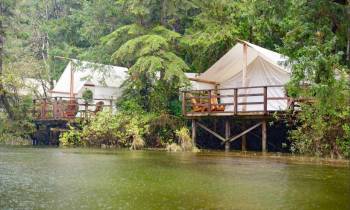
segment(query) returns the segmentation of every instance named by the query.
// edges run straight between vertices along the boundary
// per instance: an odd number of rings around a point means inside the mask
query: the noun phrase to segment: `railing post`
[[[234,114],[237,115],[238,111],[238,90],[236,87],[234,90]]]
[[[46,119],[47,105],[47,101],[45,98],[42,103],[41,110],[41,119]]]
[[[85,101],[85,120],[88,121],[89,120],[88,117],[89,119],[88,114],[88,101]]]
[[[58,117],[58,104],[57,97],[55,97],[54,100],[52,107],[53,109],[53,114],[52,114],[54,119],[57,119]]]
[[[182,112],[183,116],[186,116],[186,93],[184,90],[182,93]]]
[[[264,98],[264,115],[267,115],[267,86],[264,86],[264,94],[263,92],[264,96],[263,95]]]
[[[208,101],[209,99],[208,104],[208,111],[210,114],[211,110],[211,106],[212,108],[211,103],[211,90],[208,90]]]
[[[58,111],[59,113],[58,114],[59,118],[64,118],[64,108],[63,101],[62,97],[60,97],[58,103]]]

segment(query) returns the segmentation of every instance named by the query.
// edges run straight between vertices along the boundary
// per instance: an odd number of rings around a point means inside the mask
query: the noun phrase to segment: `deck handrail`
[[[95,98],[87,101],[82,98],[66,97],[48,97],[46,98],[37,98],[33,100],[33,104],[32,115],[35,120],[56,120],[75,119],[77,118],[75,113],[82,113],[82,117],[81,115],[80,118],[89,119],[88,115],[95,111],[88,109],[93,106],[95,109],[108,107],[112,111],[113,107],[113,103],[116,99],[110,98],[105,99]],[[109,104],[101,103],[99,104],[100,101],[109,101]],[[69,109],[69,105],[76,108],[73,110]],[[68,113],[74,116],[66,116]]]
[[[203,111],[199,112],[208,114],[215,113],[231,113],[235,115],[239,113],[243,113],[248,112],[245,110],[248,105],[263,105],[262,109],[253,111],[250,112],[260,112],[264,115],[268,115],[269,112],[268,107],[268,101],[279,101],[277,100],[287,101],[287,109],[293,108],[294,100],[293,98],[287,96],[286,90],[283,97],[279,96],[278,97],[268,96],[268,89],[275,88],[281,88],[285,89],[285,85],[271,85],[267,86],[256,86],[246,87],[224,88],[217,88],[197,90],[182,90],[182,112],[185,117],[187,114],[187,108],[195,106],[201,106]],[[260,89],[263,91],[260,93],[239,93],[239,90],[247,90],[250,89]],[[215,110],[215,107],[223,106],[225,107],[229,105],[233,105],[233,111],[219,110]],[[222,103],[220,99],[226,98],[230,98],[234,98],[232,103]],[[264,99],[261,101],[246,101],[251,97],[261,97]],[[220,91],[226,91],[228,90],[233,90],[233,93],[220,95]],[[193,103],[192,99],[201,101],[198,103]],[[239,106],[243,106],[242,110],[237,109]],[[212,98],[215,98],[215,105],[212,101]],[[238,100],[240,97],[244,101]],[[187,100],[192,100],[189,104]]]

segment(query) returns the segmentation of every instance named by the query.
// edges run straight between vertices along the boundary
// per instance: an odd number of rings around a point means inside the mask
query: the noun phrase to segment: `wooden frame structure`
[[[81,98],[61,97],[47,97],[49,98],[35,99],[33,101],[33,105],[32,116],[35,121],[73,121],[78,119],[81,120],[89,121],[90,118],[98,112],[103,110],[105,108],[109,108],[112,112],[114,99],[93,99],[90,103]],[[108,104],[104,103],[108,100]]]
[[[268,97],[268,90],[271,88],[280,88],[284,89],[284,86],[280,85],[273,85],[269,86],[256,86],[248,87],[207,89],[199,90],[182,91],[182,112],[184,116],[189,117],[217,116],[225,116],[264,115],[268,115],[272,113],[268,109],[268,101],[282,101],[287,103],[288,108],[293,108],[294,104],[294,100],[286,95],[286,93],[284,97]],[[215,110],[213,107],[216,106],[233,106],[233,110]],[[247,111],[245,108],[250,105],[262,105],[261,109]],[[255,93],[249,94],[246,93],[248,89],[252,89],[263,90],[259,93]],[[249,102],[249,98],[250,99],[255,97],[261,97],[264,99],[261,101],[257,101]],[[225,95],[217,94],[221,91],[230,91],[234,94]],[[233,102],[231,103],[220,103],[225,98],[231,98]],[[193,108],[194,106],[203,107],[203,111],[194,111]],[[239,101],[240,98],[244,98],[242,102]],[[213,103],[213,97],[215,97],[215,103]],[[241,89],[244,93],[239,93]],[[272,111],[273,113],[276,111]]]
[[[259,127],[261,127],[262,132],[261,137],[262,152],[267,152],[267,122],[273,118],[273,114],[277,113],[281,114],[286,112],[288,110],[294,110],[295,100],[287,95],[285,90],[285,97],[276,97],[268,96],[268,90],[271,88],[285,88],[281,85],[272,85],[270,86],[259,86],[230,88],[220,88],[201,90],[182,91],[182,112],[185,117],[192,120],[192,140],[195,145],[196,139],[196,135],[198,127],[206,131],[220,140],[225,146],[225,151],[230,151],[230,143],[241,138],[242,140],[242,150],[246,152],[246,135],[250,132]],[[210,118],[212,117],[221,118],[225,120],[225,136],[222,136],[218,133],[204,125],[200,120],[203,118]],[[244,126],[242,132],[232,136],[230,124],[232,120],[255,120],[258,122],[249,128]],[[268,108],[269,101],[283,101],[287,106],[285,110],[270,111]],[[232,106],[234,110],[217,110],[212,107],[219,107],[221,106]],[[261,108],[254,110],[247,110],[247,106],[250,105],[260,106]],[[220,102],[225,98],[232,98],[232,103],[224,103]],[[227,95],[220,95],[219,91],[226,91],[233,92],[233,94]],[[262,90],[258,93],[247,93],[251,89],[258,90]],[[250,100],[257,97],[262,99],[262,101]],[[215,99],[214,104],[212,99],[214,94]],[[195,109],[195,107],[202,107],[202,109]]]

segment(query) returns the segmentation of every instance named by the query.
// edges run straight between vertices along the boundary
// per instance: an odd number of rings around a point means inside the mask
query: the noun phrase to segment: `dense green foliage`
[[[1,62],[0,79],[0,107],[4,108],[9,117],[14,120],[24,118],[14,116],[21,108],[21,100],[17,93],[23,82],[17,78],[32,77],[45,81],[52,85],[62,72],[66,62],[53,57],[62,56],[108,64],[124,66],[129,68],[129,77],[124,86],[125,90],[117,105],[124,112],[111,116],[104,113],[94,119],[91,124],[83,128],[80,138],[85,140],[90,144],[118,144],[130,147],[135,139],[140,143],[142,138],[147,146],[164,146],[168,143],[176,142],[176,130],[183,126],[178,90],[187,84],[184,72],[203,72],[234,45],[239,38],[287,55],[293,67],[292,79],[288,87],[289,94],[295,97],[313,97],[315,102],[303,105],[303,112],[297,116],[296,128],[291,133],[293,148],[296,152],[339,157],[350,155],[349,122],[349,111],[350,19],[349,1],[343,0],[276,0],[266,1],[244,0],[218,0],[214,1],[186,0],[49,0],[42,1],[28,0],[4,1],[1,5],[0,34],[3,39],[4,47],[0,53]],[[308,84],[307,90],[300,88],[300,84]]]

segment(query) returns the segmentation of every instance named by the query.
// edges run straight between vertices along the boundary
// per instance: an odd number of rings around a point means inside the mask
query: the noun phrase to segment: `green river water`
[[[69,149],[18,147],[0,147],[0,209],[156,209],[287,209],[312,209],[319,210],[350,209],[350,170],[349,166],[330,165],[300,162],[289,157],[270,157],[218,152],[184,153],[173,153],[157,151],[112,151],[96,149]]]

